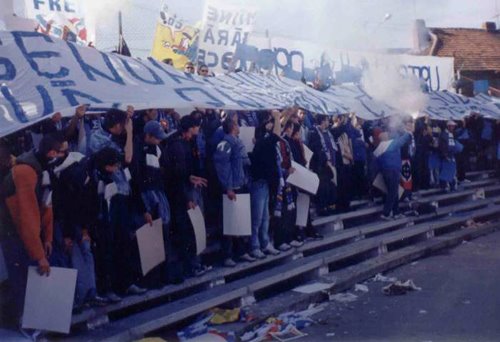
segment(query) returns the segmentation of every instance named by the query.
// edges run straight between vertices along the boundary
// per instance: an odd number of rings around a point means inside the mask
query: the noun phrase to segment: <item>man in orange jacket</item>
[[[44,137],[41,141],[38,150],[25,153],[17,158],[16,164],[5,178],[2,185],[2,198],[5,202],[13,227],[2,232],[2,245],[9,274],[10,308],[9,317],[17,319],[20,315],[23,307],[27,276],[27,269],[30,264],[37,264],[40,275],[50,275],[50,265],[48,259],[52,251],[53,227],[53,216],[52,212],[50,179],[48,171],[63,154],[63,144],[50,135]]]

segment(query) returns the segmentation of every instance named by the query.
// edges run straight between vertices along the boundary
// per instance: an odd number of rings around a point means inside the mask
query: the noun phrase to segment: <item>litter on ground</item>
[[[392,277],[387,277],[379,273],[373,279],[372,277],[372,281],[377,282],[396,282],[397,280],[396,278]]]
[[[360,292],[366,293],[370,291],[369,290],[368,286],[367,286],[363,284],[355,284],[355,291]]]
[[[411,279],[408,280],[404,282],[400,281],[398,281],[394,282],[382,288],[382,292],[387,295],[403,295],[411,291],[419,291],[422,289],[419,287],[417,287]]]
[[[358,296],[348,292],[344,293],[332,294],[329,295],[329,299],[330,301],[334,301],[342,303],[347,303],[356,301],[358,298]]]

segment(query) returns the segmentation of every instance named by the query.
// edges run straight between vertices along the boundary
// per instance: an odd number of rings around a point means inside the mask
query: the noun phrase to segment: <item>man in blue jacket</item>
[[[401,159],[401,147],[411,140],[411,135],[407,132],[392,139],[389,139],[389,135],[386,131],[379,135],[380,142],[374,152],[375,155],[378,169],[381,173],[387,190],[383,211],[381,218],[385,220],[389,220],[393,217],[397,219],[401,217],[399,210],[399,189],[402,160]]]
[[[218,145],[213,158],[218,178],[222,189],[229,199],[233,201],[237,200],[236,193],[248,193],[247,183],[248,179],[246,170],[249,166],[250,162],[244,145],[238,137],[239,131],[239,126],[235,121],[228,118],[224,122],[222,127],[225,134],[223,139]],[[241,260],[251,262],[257,260],[248,254],[250,251],[249,239],[245,237],[237,237],[225,236],[223,245],[224,253],[224,265],[228,267],[233,267],[236,265],[234,259],[236,257]]]

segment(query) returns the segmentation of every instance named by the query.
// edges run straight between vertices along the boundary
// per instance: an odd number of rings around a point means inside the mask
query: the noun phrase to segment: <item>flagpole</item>
[[[118,12],[118,27],[119,39],[121,39],[122,33],[123,35],[122,24],[122,14],[121,10],[119,11]]]

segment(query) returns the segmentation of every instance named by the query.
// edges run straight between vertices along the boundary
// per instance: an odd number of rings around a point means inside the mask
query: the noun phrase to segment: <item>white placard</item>
[[[155,156],[157,155],[150,154],[146,154],[146,164],[151,167],[156,168],[160,168],[159,157]]]
[[[255,131],[255,127],[240,127],[239,139],[242,141],[245,147],[247,153],[252,152],[254,148],[255,144],[254,143]]]
[[[292,167],[296,170],[292,174],[288,176],[287,181],[288,183],[297,187],[314,195],[316,194],[319,186],[319,177],[313,172],[307,169],[301,165],[293,161],[292,162]]]
[[[145,275],[155,267],[166,260],[166,256],[163,235],[163,228],[162,219],[154,220],[152,225],[146,224],[138,230],[136,233],[139,249],[142,273]]]
[[[200,255],[206,248],[206,230],[204,217],[200,207],[196,205],[195,209],[189,209],[188,212],[194,231],[196,239],[197,255]]]
[[[304,149],[304,153],[306,162],[306,167],[309,168],[310,162],[314,153],[306,146],[308,145],[303,144]]]
[[[251,209],[250,194],[236,194],[236,201],[229,200],[225,194],[223,197],[223,229],[224,235],[231,236],[251,236]]]
[[[297,206],[296,225],[300,227],[306,227],[307,225],[308,218],[310,205],[310,195],[299,192],[298,194],[297,201]]]
[[[34,329],[64,333],[69,333],[71,324],[72,311],[76,285],[77,274],[77,270],[73,269],[55,267],[51,267],[50,276],[40,276],[35,266],[28,267],[28,274],[23,316],[22,323],[22,327],[28,329]]]

